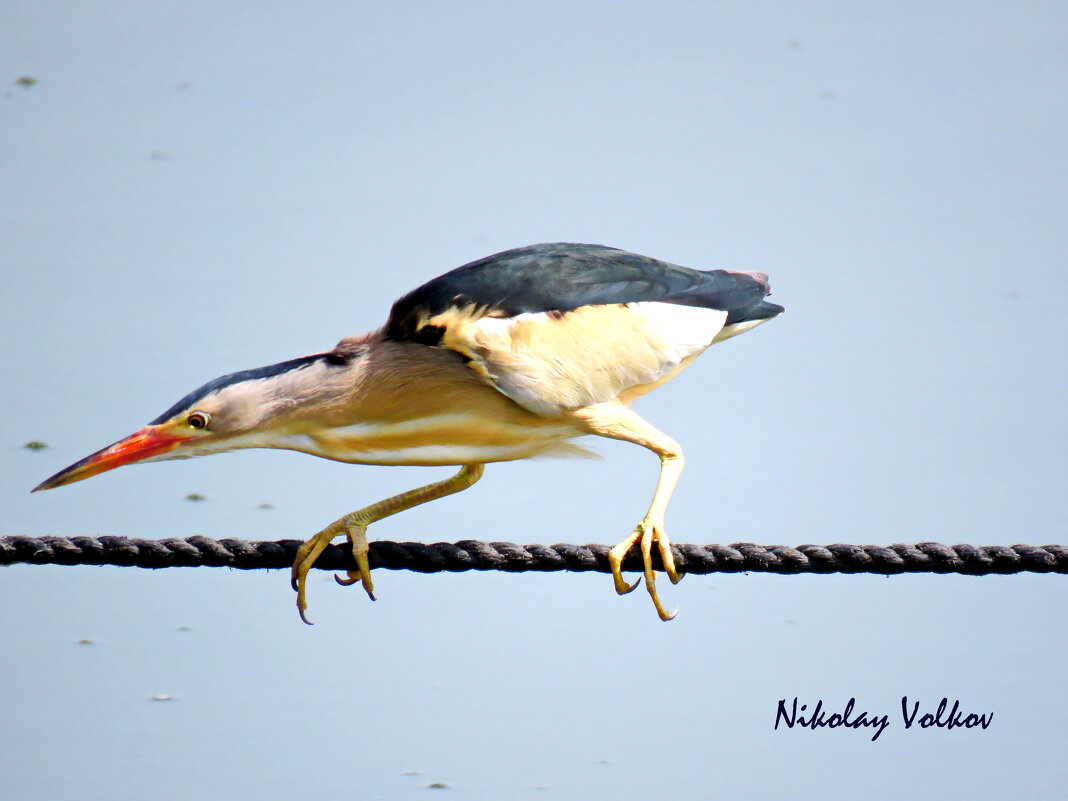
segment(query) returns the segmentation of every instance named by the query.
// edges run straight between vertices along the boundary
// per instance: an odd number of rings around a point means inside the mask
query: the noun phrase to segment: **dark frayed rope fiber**
[[[673,545],[677,566],[686,573],[699,574],[722,572],[813,573],[952,573],[970,575],[1028,573],[1068,573],[1068,547],[1060,545],[971,546],[925,542],[884,546],[838,544],[786,546],[737,543],[730,545]],[[150,568],[207,566],[246,569],[285,569],[291,567],[301,540],[251,542],[235,539],[215,540],[200,536],[178,539],[149,540],[112,536],[90,537],[8,537],[0,537],[0,565],[19,563],[74,565],[78,564],[132,566]],[[371,568],[402,569],[425,573],[475,570],[608,572],[608,545],[532,545],[464,540],[454,543],[403,543],[380,541],[370,543]],[[314,566],[326,570],[345,570],[355,567],[350,550],[342,545],[329,545]],[[639,549],[633,548],[624,562],[625,570],[641,569]]]

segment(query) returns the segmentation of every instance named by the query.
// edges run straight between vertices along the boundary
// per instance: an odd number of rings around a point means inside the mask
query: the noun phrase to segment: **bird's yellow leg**
[[[674,618],[677,612],[668,612],[660,602],[655,584],[655,572],[652,567],[652,547],[656,544],[666,572],[673,583],[678,583],[682,577],[675,565],[669,539],[664,528],[664,517],[669,500],[684,467],[683,453],[678,443],[649,424],[628,408],[620,404],[607,404],[580,410],[573,413],[591,433],[638,444],[658,454],[661,461],[661,469],[656,489],[649,509],[643,519],[629,536],[610,550],[609,559],[616,593],[625,594],[633,590],[641,580],[629,585],[623,578],[621,568],[622,560],[635,543],[640,543],[643,560],[645,585],[660,618],[665,621]]]
[[[304,623],[310,623],[306,616],[306,584],[307,574],[321,553],[334,538],[342,534],[348,535],[358,570],[347,571],[347,579],[336,579],[346,585],[361,581],[369,597],[375,600],[368,557],[369,549],[366,533],[367,526],[376,521],[421,504],[462,491],[477,482],[483,476],[484,464],[464,465],[458,473],[448,479],[396,495],[344,516],[328,526],[299,547],[292,570],[291,583],[297,594],[297,608]]]

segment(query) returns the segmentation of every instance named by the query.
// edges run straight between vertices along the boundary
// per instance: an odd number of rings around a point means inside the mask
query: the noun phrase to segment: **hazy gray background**
[[[268,450],[126,469],[51,493],[27,494],[40,479],[145,423],[190,389],[219,374],[323,350],[343,336],[381,325],[393,298],[445,269],[505,248],[554,239],[605,243],[691,266],[767,270],[786,316],[709,352],[685,376],[640,403],[639,411],[684,443],[690,462],[667,519],[677,542],[1065,542],[1065,349],[1068,14],[1063,3],[341,3],[5,2],[0,9],[0,247],[4,387],[0,425],[2,533],[303,538],[348,510],[446,474],[444,469],[354,467]],[[309,588],[313,629],[299,623],[283,572],[17,567],[0,572],[0,799],[174,799],[425,798],[429,782],[448,782],[453,798],[1062,798],[1065,779],[1065,580],[1061,577],[691,577],[662,595],[681,615],[662,625],[642,594],[616,598],[607,575],[377,575],[378,604],[318,573]],[[597,441],[604,461],[545,461],[491,466],[479,487],[372,527],[374,538],[616,543],[645,513],[657,460],[637,446]],[[772,731],[777,700],[795,696],[895,717],[876,744],[863,731]],[[897,709],[904,693],[932,707],[945,695],[995,719],[989,731],[903,731]],[[38,453],[20,447],[33,438],[53,446]]]

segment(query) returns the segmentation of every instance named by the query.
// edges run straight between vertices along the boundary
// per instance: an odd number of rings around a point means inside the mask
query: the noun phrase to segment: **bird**
[[[394,302],[385,325],[367,334],[345,337],[331,350],[221,376],[190,392],[141,429],[67,467],[39,484],[33,492],[64,486],[124,465],[199,456],[247,448],[289,449],[341,462],[370,465],[458,466],[452,477],[395,495],[341,517],[301,544],[290,573],[299,615],[307,624],[306,576],[324,549],[337,538],[346,537],[357,567],[335,577],[344,586],[360,582],[371,600],[376,600],[369,562],[368,526],[401,511],[468,489],[482,477],[485,464],[543,456],[589,454],[575,439],[591,434],[637,444],[659,456],[660,470],[651,503],[637,526],[607,554],[616,593],[627,594],[643,581],[658,615],[664,621],[674,618],[659,599],[653,562],[654,546],[671,583],[681,580],[664,523],[667,506],[685,465],[682,446],[632,411],[633,401],[677,376],[707,348],[779,316],[785,308],[770,302],[768,276],[761,272],[691,269],[601,244],[545,243],[508,250],[465,264],[425,283]],[[622,559],[636,543],[641,548],[642,576],[630,584],[622,576]]]

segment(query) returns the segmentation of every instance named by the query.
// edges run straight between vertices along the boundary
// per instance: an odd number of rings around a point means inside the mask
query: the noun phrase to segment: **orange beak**
[[[191,437],[177,435],[163,431],[160,426],[149,426],[145,427],[126,438],[90,455],[53,475],[34,488],[32,492],[54,488],[82,480],[106,471],[168,452]]]

